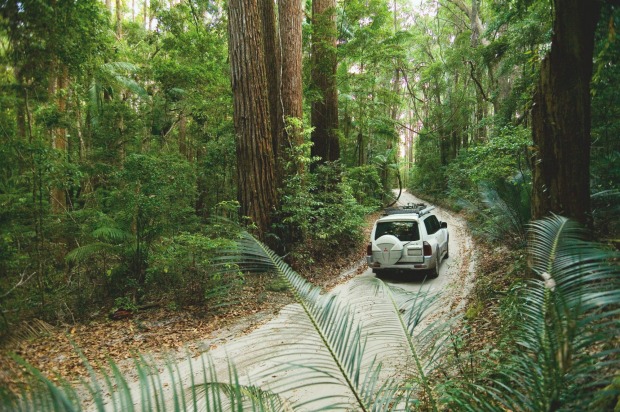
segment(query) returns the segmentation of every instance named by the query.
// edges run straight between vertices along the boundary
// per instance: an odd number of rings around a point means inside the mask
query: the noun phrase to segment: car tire
[[[430,278],[434,279],[438,277],[439,275],[439,266],[440,260],[438,255],[437,253],[435,260],[435,266],[431,271]]]
[[[448,259],[449,257],[449,238],[448,236],[446,247],[446,251],[444,257],[444,259]]]

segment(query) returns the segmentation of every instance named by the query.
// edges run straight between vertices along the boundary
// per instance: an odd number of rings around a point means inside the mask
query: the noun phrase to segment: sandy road
[[[276,316],[248,334],[227,341],[207,352],[208,356],[190,357],[179,354],[171,358],[173,374],[164,365],[159,368],[161,381],[159,395],[171,406],[175,403],[170,390],[175,384],[187,388],[216,378],[203,375],[205,362],[211,362],[213,371],[218,381],[229,382],[229,361],[233,361],[241,383],[253,385],[276,392],[301,411],[314,411],[331,406],[335,410],[356,410],[351,405],[352,397],[338,374],[325,374],[320,371],[330,370],[330,365],[326,365],[325,349],[321,341],[309,326],[308,319],[297,303],[287,306]],[[448,212],[437,208],[435,212],[440,220],[447,222],[450,234],[449,246],[450,257],[442,262],[438,278],[425,280],[423,276],[400,279],[385,279],[386,283],[413,292],[424,290],[431,294],[440,293],[441,299],[434,304],[432,317],[435,321],[451,312],[461,310],[473,282],[474,262],[473,244],[462,220]],[[350,281],[335,288],[330,294],[337,294],[343,311],[348,309],[352,316],[350,321],[365,325],[368,330],[390,320],[384,319],[382,314],[385,309],[372,285],[377,283],[369,268],[364,273]],[[406,348],[392,337],[385,335],[373,336],[368,340],[362,370],[369,369],[374,359],[383,363],[380,379],[398,378],[408,366],[403,359],[407,359]],[[139,380],[135,375],[128,384],[135,399],[139,399],[141,390]],[[400,203],[421,201],[405,191],[401,196]],[[107,406],[112,410],[112,400]]]

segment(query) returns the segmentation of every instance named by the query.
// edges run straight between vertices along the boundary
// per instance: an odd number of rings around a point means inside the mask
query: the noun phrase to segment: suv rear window
[[[375,240],[384,235],[392,235],[397,237],[401,241],[415,241],[420,240],[420,236],[417,221],[396,221],[392,222],[378,222],[375,233]]]

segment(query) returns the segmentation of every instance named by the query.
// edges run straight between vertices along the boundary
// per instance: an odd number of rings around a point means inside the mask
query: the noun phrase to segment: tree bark
[[[115,29],[116,31],[117,39],[121,39],[123,35],[122,32],[122,9],[123,7],[122,0],[116,0],[115,6],[116,16],[116,25]]]
[[[543,60],[540,78],[534,98],[532,114],[534,148],[532,214],[535,219],[554,213],[575,219],[585,224],[590,223],[590,132],[591,112],[590,85],[592,74],[595,29],[600,16],[601,2],[585,0],[554,0],[555,20],[550,54]]]
[[[303,17],[302,0],[279,0],[279,23],[282,52],[281,66],[282,70],[280,93],[282,101],[283,115],[285,119],[292,118],[298,119],[299,126],[303,117],[302,76],[302,25]],[[299,127],[294,127],[289,123],[287,129],[283,135],[284,139],[281,143],[284,147],[300,146],[303,142],[303,130]],[[302,164],[297,164],[298,172],[303,172]],[[278,152],[283,152],[281,147]]]
[[[64,116],[66,110],[66,94],[68,83],[68,71],[66,67],[58,68],[58,64],[53,64],[50,76],[50,82],[49,87],[50,97],[55,97],[59,113]],[[60,152],[64,159],[67,155],[67,129],[63,126],[57,125],[52,131],[52,148]],[[61,187],[52,187],[51,192],[51,209],[53,213],[62,213],[66,211],[67,207],[66,195],[65,190]]]
[[[337,133],[338,125],[338,107],[336,77],[337,62],[336,47],[336,31],[335,10],[336,4],[335,0],[313,0],[312,7],[313,32],[312,45],[312,84],[321,94],[321,99],[312,103],[311,122],[314,129],[311,136],[313,144],[311,152],[312,156],[319,156],[323,162],[339,160],[340,156],[339,142]]]
[[[263,237],[270,227],[273,212],[277,205],[275,178],[275,163],[270,118],[267,79],[265,65],[262,28],[257,0],[229,0],[229,56],[231,64],[231,83],[233,92],[234,112],[234,119],[236,135],[238,199],[241,206],[240,214],[251,218],[258,228],[258,236]]]
[[[259,11],[262,25],[263,41],[263,55],[265,60],[268,94],[269,109],[273,150],[277,168],[277,178],[279,183],[284,177],[279,168],[281,156],[280,149],[283,144],[283,138],[284,128],[282,102],[280,92],[282,62],[282,52],[280,40],[278,34],[277,24],[275,10],[275,5],[273,0],[258,0]]]

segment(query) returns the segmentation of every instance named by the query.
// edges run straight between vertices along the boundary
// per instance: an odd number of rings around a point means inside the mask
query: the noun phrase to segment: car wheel
[[[444,259],[448,259],[449,257],[449,239],[448,237],[446,247],[446,251],[444,257]]]
[[[438,254],[438,252],[435,258],[435,267],[432,269],[430,277],[433,278],[433,279],[438,277],[439,275],[439,264],[440,260]]]

